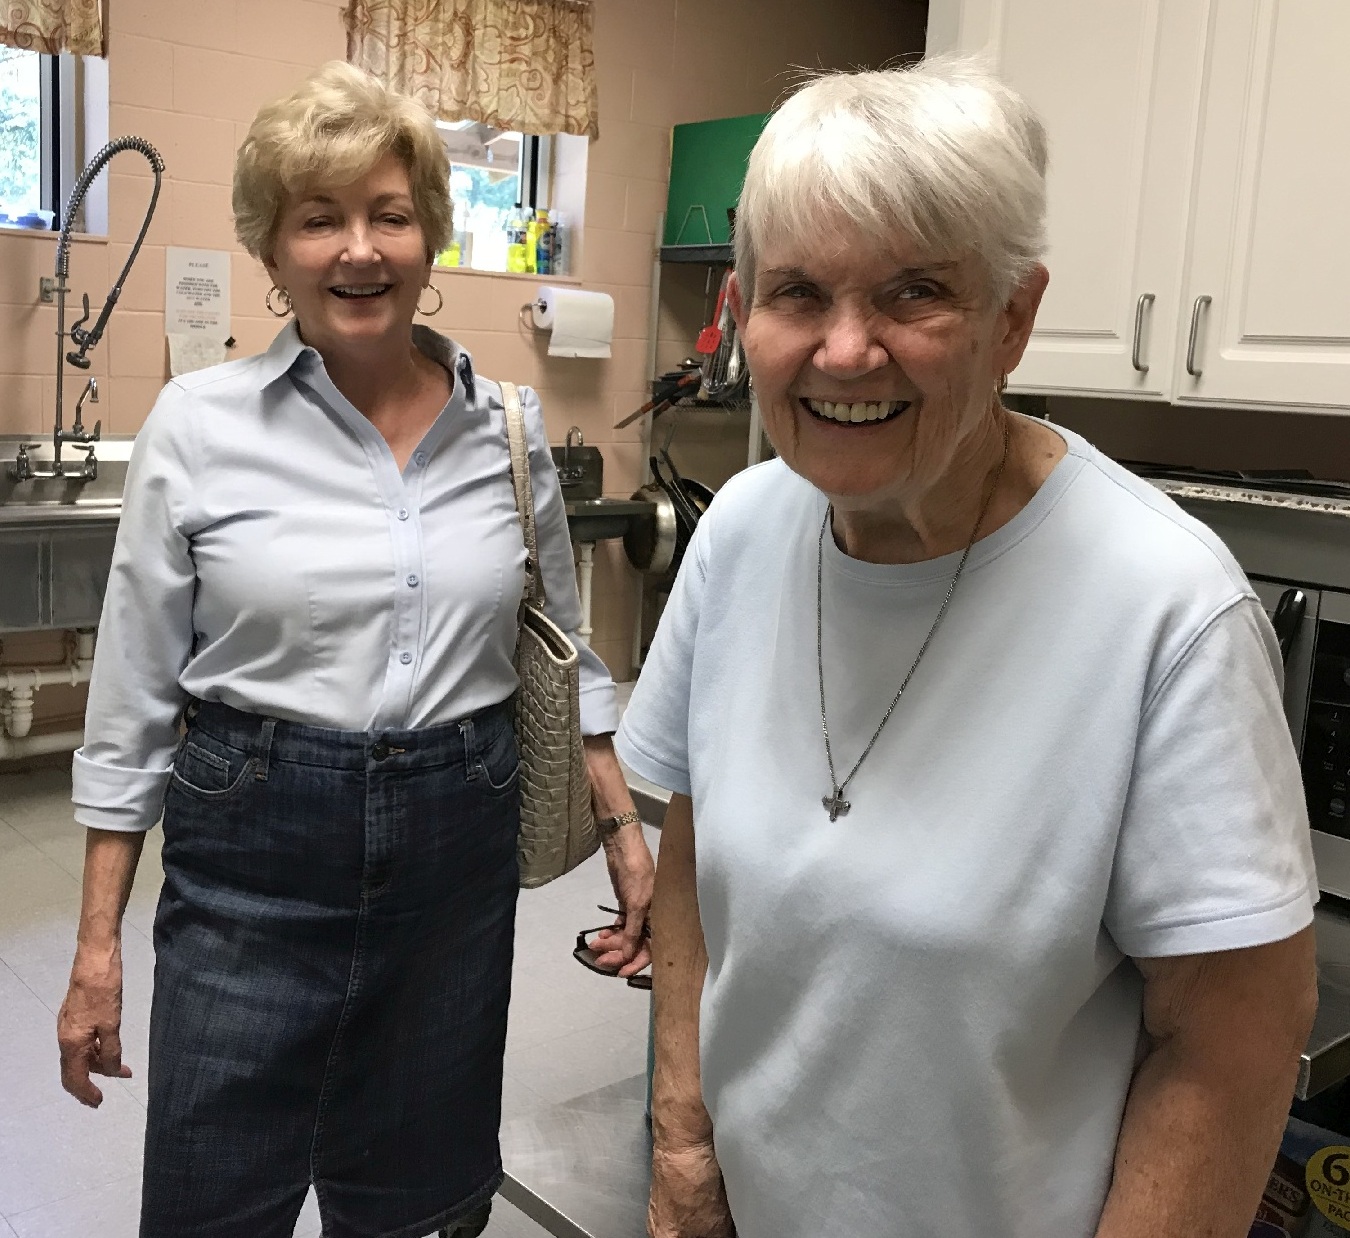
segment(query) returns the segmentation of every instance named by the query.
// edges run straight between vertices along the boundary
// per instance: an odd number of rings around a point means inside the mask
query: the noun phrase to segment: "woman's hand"
[[[654,863],[640,824],[625,825],[604,841],[603,847],[613,889],[622,914],[614,926],[597,934],[592,943],[598,966],[617,970],[620,976],[628,977],[644,969],[651,961],[647,930],[647,923],[654,885]]]
[[[132,1070],[121,1062],[122,966],[120,941],[103,950],[93,951],[82,948],[77,952],[66,997],[57,1018],[57,1034],[60,1050],[62,1087],[83,1104],[96,1109],[103,1101],[103,1093],[91,1080],[93,1074],[122,1078],[132,1078]]]
[[[696,1145],[674,1151],[655,1149],[653,1153],[652,1181],[648,1212],[648,1235],[652,1238],[734,1238],[736,1232],[725,1193],[721,1172],[711,1145]]]
[[[602,842],[606,861],[621,917],[612,928],[600,932],[592,942],[597,965],[627,978],[650,964],[647,934],[647,921],[653,893],[655,866],[639,822],[620,827]],[[584,743],[596,814],[602,818],[622,815],[635,807],[609,734],[585,737]]]

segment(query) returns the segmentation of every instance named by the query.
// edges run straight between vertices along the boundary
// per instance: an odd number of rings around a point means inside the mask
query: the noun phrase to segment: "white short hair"
[[[942,56],[895,69],[822,75],[795,93],[773,114],[752,152],[736,216],[735,265],[747,292],[752,294],[757,261],[767,238],[787,238],[803,248],[825,243],[844,223],[886,247],[902,234],[936,257],[947,259],[974,252],[987,266],[992,293],[1001,303],[1040,260],[1044,250],[1046,135],[1028,103],[973,58]]]

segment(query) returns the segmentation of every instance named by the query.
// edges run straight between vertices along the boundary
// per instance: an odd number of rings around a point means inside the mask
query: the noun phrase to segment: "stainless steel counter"
[[[646,1233],[646,1208],[650,1179],[650,1137],[644,1113],[645,1077],[638,1075],[529,1117],[518,1118],[503,1125],[501,1139],[506,1178],[499,1192],[504,1198],[557,1238],[643,1238]]]
[[[650,1135],[644,1114],[645,1080],[641,1074],[528,1117],[505,1123],[501,1137],[506,1176],[500,1195],[557,1238],[643,1238],[649,1182]],[[1350,1077],[1350,918],[1343,907],[1319,906],[1316,913],[1320,1008],[1300,1072],[1297,1095],[1303,1099]]]
[[[1344,905],[1325,900],[1315,910],[1315,928],[1317,941],[1319,1008],[1313,1030],[1301,1062],[1296,1094],[1304,1100],[1350,1077],[1350,918]]]
[[[0,505],[0,528],[32,529],[63,528],[75,525],[116,526],[120,520],[122,506],[120,501],[105,503],[84,503],[28,505]]]

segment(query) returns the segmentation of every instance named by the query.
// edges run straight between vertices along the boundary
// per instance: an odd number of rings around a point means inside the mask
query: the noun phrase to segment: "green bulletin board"
[[[730,239],[727,210],[737,205],[750,153],[768,119],[768,114],[756,114],[673,126],[670,178],[663,244],[668,245],[726,244]]]

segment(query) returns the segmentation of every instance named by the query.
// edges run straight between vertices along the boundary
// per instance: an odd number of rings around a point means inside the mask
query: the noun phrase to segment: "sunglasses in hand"
[[[608,924],[578,931],[573,957],[585,967],[599,975],[614,977],[618,974],[617,969],[599,966],[592,941],[595,935],[608,930],[612,931],[622,926],[623,913],[617,909],[610,908],[600,905],[597,909],[608,914],[620,917],[620,925]],[[650,990],[652,986],[652,976],[648,973],[640,973],[625,978],[628,986],[639,990]],[[642,937],[650,937],[650,926],[644,923]]]

